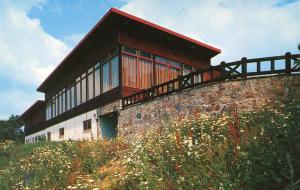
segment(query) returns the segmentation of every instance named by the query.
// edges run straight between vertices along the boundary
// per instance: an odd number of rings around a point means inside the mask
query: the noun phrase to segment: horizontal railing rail
[[[284,55],[280,56],[267,57],[261,58],[249,59],[245,58],[245,57],[238,61],[227,63],[223,61],[220,65],[210,67],[199,71],[193,72],[183,76],[178,76],[178,78],[169,81],[152,87],[148,89],[142,90],[143,91],[122,98],[122,106],[123,108],[152,99],[187,89],[193,88],[193,87],[215,82],[241,78],[248,78],[255,77],[272,75],[285,74],[300,73],[300,65],[295,62],[300,61],[300,54],[292,54],[288,52]]]

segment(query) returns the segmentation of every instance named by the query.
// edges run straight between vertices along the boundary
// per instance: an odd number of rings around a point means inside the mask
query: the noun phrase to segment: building
[[[220,53],[219,49],[195,40],[129,14],[116,9],[112,7],[106,14],[66,57],[38,88],[39,92],[45,93],[45,100],[37,102],[22,115],[25,125],[26,142],[32,142],[42,138],[53,140],[73,140],[97,138],[109,138],[117,135],[118,127],[118,111],[121,105],[120,100],[125,97],[151,87],[171,80],[194,71],[210,67],[210,59]],[[101,109],[111,103],[117,105],[108,113],[102,114]]]

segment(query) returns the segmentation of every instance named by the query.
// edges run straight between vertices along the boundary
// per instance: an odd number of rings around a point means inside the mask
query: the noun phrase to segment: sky
[[[253,0],[249,1],[241,0],[120,0],[0,0],[0,119],[8,118],[12,114],[21,114],[38,99],[43,99],[44,95],[35,90],[60,62],[101,18],[110,8],[114,7],[183,34],[221,49],[222,53],[211,60],[214,65],[218,64],[223,60],[228,62],[238,60],[242,57],[254,58],[266,56],[281,55],[287,52],[298,53],[297,46],[300,41],[300,0]]]

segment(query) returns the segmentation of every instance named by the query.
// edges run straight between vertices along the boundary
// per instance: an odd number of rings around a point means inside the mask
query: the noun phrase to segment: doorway
[[[101,116],[100,117],[100,127],[102,135],[102,138],[106,138],[108,139],[117,137],[118,116],[117,113],[114,112],[109,114]]]

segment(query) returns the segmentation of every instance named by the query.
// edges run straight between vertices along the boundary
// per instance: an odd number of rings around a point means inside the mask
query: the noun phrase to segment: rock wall
[[[285,96],[288,94],[291,87],[297,88],[297,96],[300,100],[300,78],[299,74],[294,76],[277,76],[254,78],[241,80],[237,80],[215,83],[202,86],[169,95],[142,103],[123,109],[118,109],[119,111],[118,133],[122,136],[129,136],[144,130],[150,127],[154,127],[161,126],[162,122],[166,122],[168,119],[177,120],[199,113],[207,112],[206,113],[216,114],[232,110],[232,109],[245,110],[256,110],[267,104],[276,100],[280,96]]]

